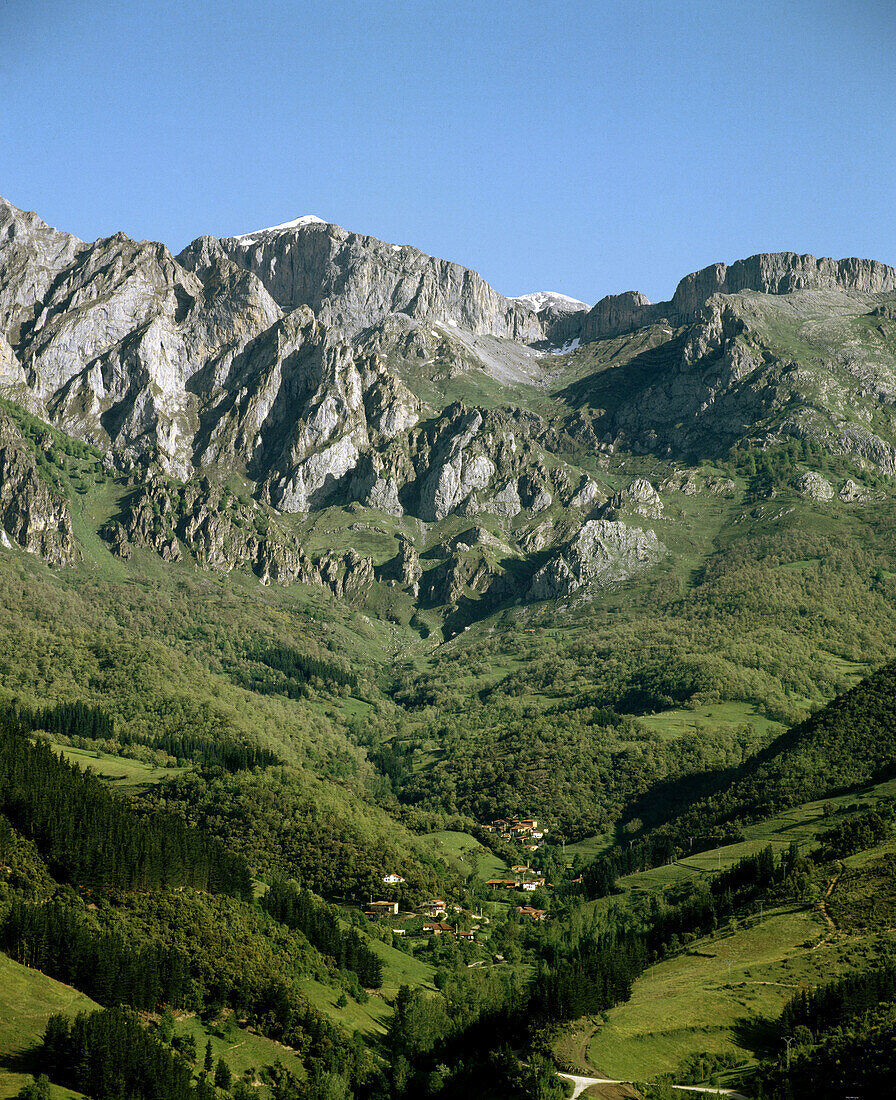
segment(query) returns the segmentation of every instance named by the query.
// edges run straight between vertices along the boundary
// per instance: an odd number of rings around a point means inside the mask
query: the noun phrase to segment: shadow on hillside
[[[751,1051],[758,1058],[772,1058],[779,1054],[784,1045],[781,1039],[781,1033],[777,1021],[764,1019],[757,1017],[742,1017],[736,1021],[732,1029],[735,1041],[739,1045]]]
[[[648,791],[626,806],[625,819],[640,818],[646,828],[650,828],[677,816],[681,811],[691,808],[693,804],[723,789],[735,779],[741,766],[737,765],[660,781],[651,785]]]
[[[0,1070],[18,1074],[30,1074],[36,1077],[45,1071],[46,1067],[42,1064],[43,1060],[40,1046],[35,1046],[26,1050],[0,1054]]]
[[[626,362],[603,369],[577,380],[553,395],[565,401],[574,409],[588,405],[594,408],[604,408],[611,416],[620,405],[632,403],[636,395],[670,374],[681,361],[681,355],[686,333],[658,346],[642,352]]]

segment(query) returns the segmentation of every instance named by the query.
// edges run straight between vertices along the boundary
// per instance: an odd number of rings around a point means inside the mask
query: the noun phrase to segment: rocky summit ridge
[[[147,548],[171,561],[189,555],[204,568],[250,568],[263,582],[323,584],[340,596],[362,593],[375,583],[401,587],[422,603],[456,605],[465,595],[485,600],[561,598],[651,569],[669,553],[662,486],[716,488],[681,471],[742,446],[765,448],[791,439],[816,444],[864,468],[896,475],[896,271],[876,261],[777,253],[705,268],[682,279],[669,302],[653,303],[636,291],[607,296],[592,307],[551,291],[505,298],[473,271],[404,246],[353,233],[311,215],[232,238],[198,237],[175,258],[164,245],[118,234],[87,244],[0,199],[0,398],[98,450],[123,488],[120,513],[101,529],[108,546],[122,557]],[[41,479],[40,463],[10,416],[0,426],[0,497],[5,544],[22,546],[62,565],[77,554],[64,499]],[[361,525],[380,549],[359,555],[347,520],[326,552],[305,551],[303,526],[333,507],[370,519]],[[662,478],[625,477],[621,455],[649,456],[669,466]],[[843,486],[821,491],[818,472],[805,470],[802,490],[817,500],[845,500]],[[245,486],[246,502],[235,508],[222,487],[235,477]]]

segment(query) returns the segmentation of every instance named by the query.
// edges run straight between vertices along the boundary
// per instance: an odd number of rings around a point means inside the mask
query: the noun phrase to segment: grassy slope
[[[68,746],[55,746],[60,755],[84,769],[92,771],[122,787],[138,787],[152,784],[182,773],[188,769],[175,767],[171,768],[155,767],[149,764],[104,752],[87,750]]]
[[[198,1064],[202,1065],[206,1044],[210,1041],[215,1066],[221,1057],[228,1063],[235,1081],[249,1070],[254,1071],[279,1061],[301,1078],[304,1076],[301,1059],[292,1051],[282,1044],[239,1028],[225,1017],[219,1024],[203,1025],[202,1021],[194,1015],[186,1014],[176,1018],[175,1035],[192,1035],[196,1041]]]
[[[650,967],[635,983],[631,1000],[608,1013],[605,1025],[583,1019],[557,1046],[559,1057],[585,1071],[595,1067],[610,1077],[642,1080],[673,1071],[682,1058],[697,1052],[731,1053],[748,1063],[767,1050],[768,1034],[763,1021],[778,1015],[787,999],[804,983],[814,984],[861,965],[870,944],[882,931],[880,924],[869,930],[851,926],[832,929],[818,907],[785,905],[756,912],[733,928],[694,941],[681,953]],[[777,854],[793,843],[810,848],[816,835],[858,812],[896,799],[895,779],[861,792],[806,804],[744,829],[745,842],[681,859],[674,864],[628,876],[618,882],[626,893],[643,897],[666,891],[671,885],[732,866],[737,860],[771,845]],[[896,847],[893,839],[877,849],[846,858],[845,867],[858,868]],[[621,904],[618,896],[593,903],[599,910]],[[857,894],[863,882],[857,878]]]
[[[14,1097],[22,1087],[32,1079],[30,1073],[21,1072],[20,1058],[40,1042],[48,1017],[57,1014],[75,1015],[79,1012],[92,1011],[99,1007],[90,999],[71,987],[55,981],[38,971],[22,966],[0,953],[0,1098]],[[56,1088],[53,1095],[55,1100],[79,1095],[66,1089]]]
[[[481,881],[505,874],[509,870],[508,865],[467,833],[445,830],[426,835],[425,840],[437,856],[444,860],[465,878],[472,876]]]

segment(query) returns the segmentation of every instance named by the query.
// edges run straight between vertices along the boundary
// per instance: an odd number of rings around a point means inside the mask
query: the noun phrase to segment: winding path
[[[571,1100],[575,1100],[589,1087],[596,1084],[605,1085],[627,1084],[629,1082],[608,1079],[587,1077],[558,1072],[558,1076],[573,1082],[574,1086],[574,1090],[572,1094]]]
[[[632,1082],[574,1075],[558,1071],[558,1076],[572,1082],[575,1087],[570,1100],[577,1100],[591,1085],[609,1085],[632,1084]],[[679,1085],[671,1085],[674,1090],[708,1094],[727,1097],[731,1100],[749,1100],[744,1094],[731,1089],[718,1087]]]

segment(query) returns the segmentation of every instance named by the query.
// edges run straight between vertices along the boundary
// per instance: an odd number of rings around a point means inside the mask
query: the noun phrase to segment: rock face
[[[0,197],[0,332],[5,333],[12,343],[18,343],[21,325],[28,326],[34,319],[35,309],[43,300],[58,275],[72,264],[79,252],[87,246],[76,237],[51,228],[32,212],[22,211]]]
[[[531,600],[553,599],[567,596],[586,585],[604,586],[630,578],[638,572],[656,564],[667,551],[654,532],[628,526],[620,521],[595,520],[586,522],[572,540],[538,570],[533,578],[528,595]]]
[[[831,259],[785,252],[770,254],[759,254],[727,266],[722,263],[712,265],[681,280],[670,303],[672,313],[680,323],[696,320],[703,307],[714,294],[732,294],[747,290],[776,295],[790,293],[797,290],[838,288],[869,293],[879,293],[896,289],[896,270],[876,261],[851,258],[835,261]]]
[[[126,499],[121,515],[101,531],[114,554],[127,559],[136,547],[152,549],[166,560],[180,560],[182,543],[200,567],[228,572],[237,568],[250,568],[263,584],[309,583],[327,587],[339,598],[363,594],[375,580],[372,561],[353,550],[325,554],[314,561],[295,540],[269,529],[267,521],[254,508],[231,497],[205,479],[184,486],[175,494],[163,479],[153,479],[137,487]]]
[[[661,307],[652,305],[647,297],[639,292],[631,291],[620,294],[606,296],[597,303],[582,320],[578,335],[583,342],[622,334],[650,323],[656,317],[661,316]]]
[[[14,543],[26,550],[39,556],[52,565],[70,565],[78,557],[68,508],[63,498],[52,491],[40,475],[35,455],[10,418],[0,411],[0,529],[4,534],[3,543],[8,546]]]
[[[410,246],[393,245],[313,219],[297,219],[299,223],[223,240],[219,243],[233,261],[255,274],[285,311],[308,305],[325,323],[352,333],[368,328],[394,312],[440,321],[476,334],[489,334],[526,342],[544,339],[546,334],[536,311],[518,301],[502,297],[474,272],[453,263],[431,257]]]
[[[708,302],[715,294],[733,294],[748,290],[766,294],[783,295],[799,290],[843,289],[869,293],[881,293],[896,290],[896,270],[876,261],[853,258],[838,260],[785,252],[756,255],[729,265],[717,263],[683,277],[669,302],[652,303],[640,292],[631,291],[603,298],[582,318],[575,334],[583,341],[615,336],[660,321],[676,326],[697,321]]]
[[[665,551],[649,525],[677,521],[651,482],[639,477],[620,489],[626,454],[681,461],[679,470],[657,475],[662,494],[734,493],[735,482],[699,471],[705,458],[725,460],[734,444],[758,448],[799,439],[896,474],[896,271],[872,261],[820,259],[786,252],[708,267],[683,279],[669,302],[652,303],[635,291],[604,297],[594,307],[549,291],[507,299],[466,268],[310,218],[225,240],[200,236],[175,259],[163,245],[116,235],[87,244],[0,200],[0,394],[105,453],[106,468],[131,478],[118,515],[101,532],[122,558],[144,551],[211,569],[251,569],[263,584],[315,583],[340,597],[358,598],[377,580],[456,611],[459,630],[467,603],[490,606],[508,597],[548,598],[623,579],[659,560]],[[4,427],[4,538],[63,563],[75,554],[66,505],[41,476],[44,464],[11,423]],[[322,509],[370,512],[366,523],[378,564],[352,548],[342,529],[328,553],[307,554],[301,536]],[[810,469],[796,488],[822,503],[835,489]],[[848,482],[838,491],[841,501],[859,500],[864,490]],[[239,500],[223,487],[243,485]]]
[[[802,495],[810,499],[823,502],[831,500],[835,494],[833,488],[823,476],[813,471],[806,471],[795,482],[795,486]]]
[[[659,519],[663,512],[662,500],[654,487],[645,479],[636,479],[629,487],[614,494],[600,510],[601,518],[616,519],[626,515],[634,515],[644,518]]]

